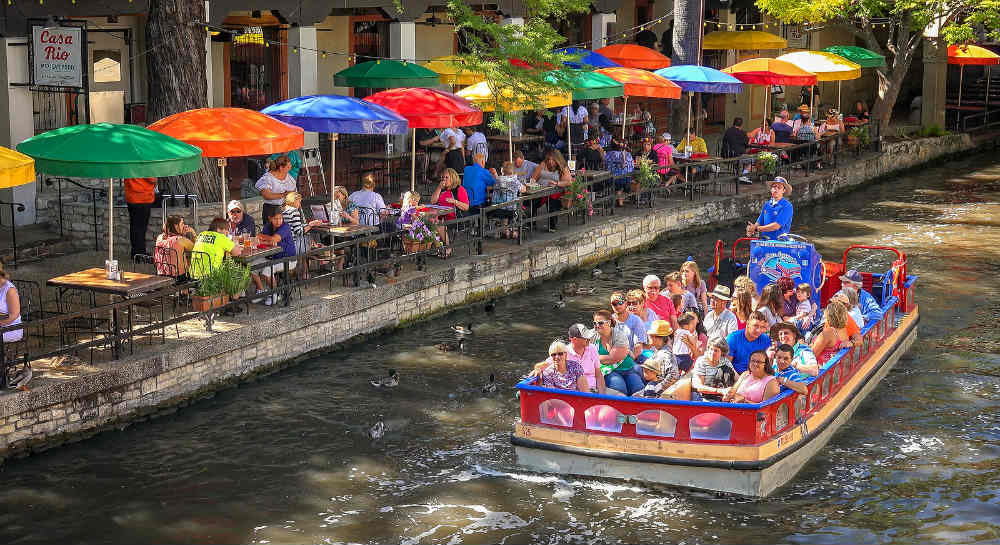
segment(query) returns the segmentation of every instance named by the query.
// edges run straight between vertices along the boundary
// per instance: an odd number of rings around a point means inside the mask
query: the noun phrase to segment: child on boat
[[[807,283],[801,283],[796,288],[796,298],[798,302],[796,306],[796,313],[791,321],[802,331],[807,331],[811,328],[816,312],[816,305],[811,302],[812,290],[812,286]]]
[[[690,369],[694,362],[701,354],[701,350],[695,333],[695,329],[697,321],[697,316],[691,312],[685,312],[678,320],[679,327],[675,334],[673,348],[673,352],[677,360],[677,366],[681,371],[686,372]]]

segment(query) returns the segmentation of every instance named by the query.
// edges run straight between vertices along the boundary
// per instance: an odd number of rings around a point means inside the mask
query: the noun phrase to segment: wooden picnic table
[[[341,238],[352,238],[365,235],[374,234],[379,231],[379,226],[363,225],[335,225],[328,223],[314,226],[313,225],[312,230],[317,230],[321,231],[325,234],[329,234]]]
[[[108,280],[106,269],[97,267],[49,279],[47,285],[57,288],[57,305],[62,312],[62,298],[65,292],[72,289],[91,293],[91,305],[96,307],[95,294],[102,293],[126,299],[154,291],[174,284],[175,279],[171,277],[121,271],[121,280]],[[110,331],[104,332],[111,337],[112,356],[116,359],[120,356],[123,333],[119,325],[120,319],[118,307],[113,307],[111,311]],[[60,333],[61,338],[63,333],[61,328]]]
[[[262,248],[253,245],[250,249],[243,248],[243,253],[238,256],[230,256],[236,261],[240,263],[247,264],[259,258],[263,258],[277,254],[281,252],[281,248],[278,246],[269,246]]]

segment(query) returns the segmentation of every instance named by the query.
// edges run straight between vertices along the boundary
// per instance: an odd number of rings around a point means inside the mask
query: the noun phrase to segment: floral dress
[[[508,203],[517,199],[521,188],[521,184],[518,176],[514,175],[504,176],[499,177],[497,183],[493,185],[493,190],[491,203],[494,204]],[[516,211],[517,207],[517,203],[512,203],[502,208],[503,210]]]

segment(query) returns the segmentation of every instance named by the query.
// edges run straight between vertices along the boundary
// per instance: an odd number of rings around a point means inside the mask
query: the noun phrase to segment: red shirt
[[[124,180],[125,194],[125,199],[127,203],[136,204],[149,204],[154,203],[155,199],[156,177],[148,178],[128,178]]]
[[[660,293],[655,302],[647,298],[646,301],[646,306],[654,311],[662,319],[670,321],[671,317],[676,317],[676,310],[669,296],[666,296]]]
[[[460,185],[456,191],[457,197],[453,193],[451,190],[444,190],[440,193],[439,198],[436,204],[442,206],[456,206],[448,201],[449,198],[454,198],[460,202],[467,204],[469,204],[469,197],[464,187]],[[446,221],[455,219],[456,215],[455,213],[449,213],[442,218]]]

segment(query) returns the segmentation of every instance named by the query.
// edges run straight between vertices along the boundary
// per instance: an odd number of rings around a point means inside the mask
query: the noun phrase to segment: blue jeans
[[[626,371],[614,371],[604,376],[606,386],[630,396],[634,393],[643,389],[645,385],[643,380],[633,366],[633,369]]]

